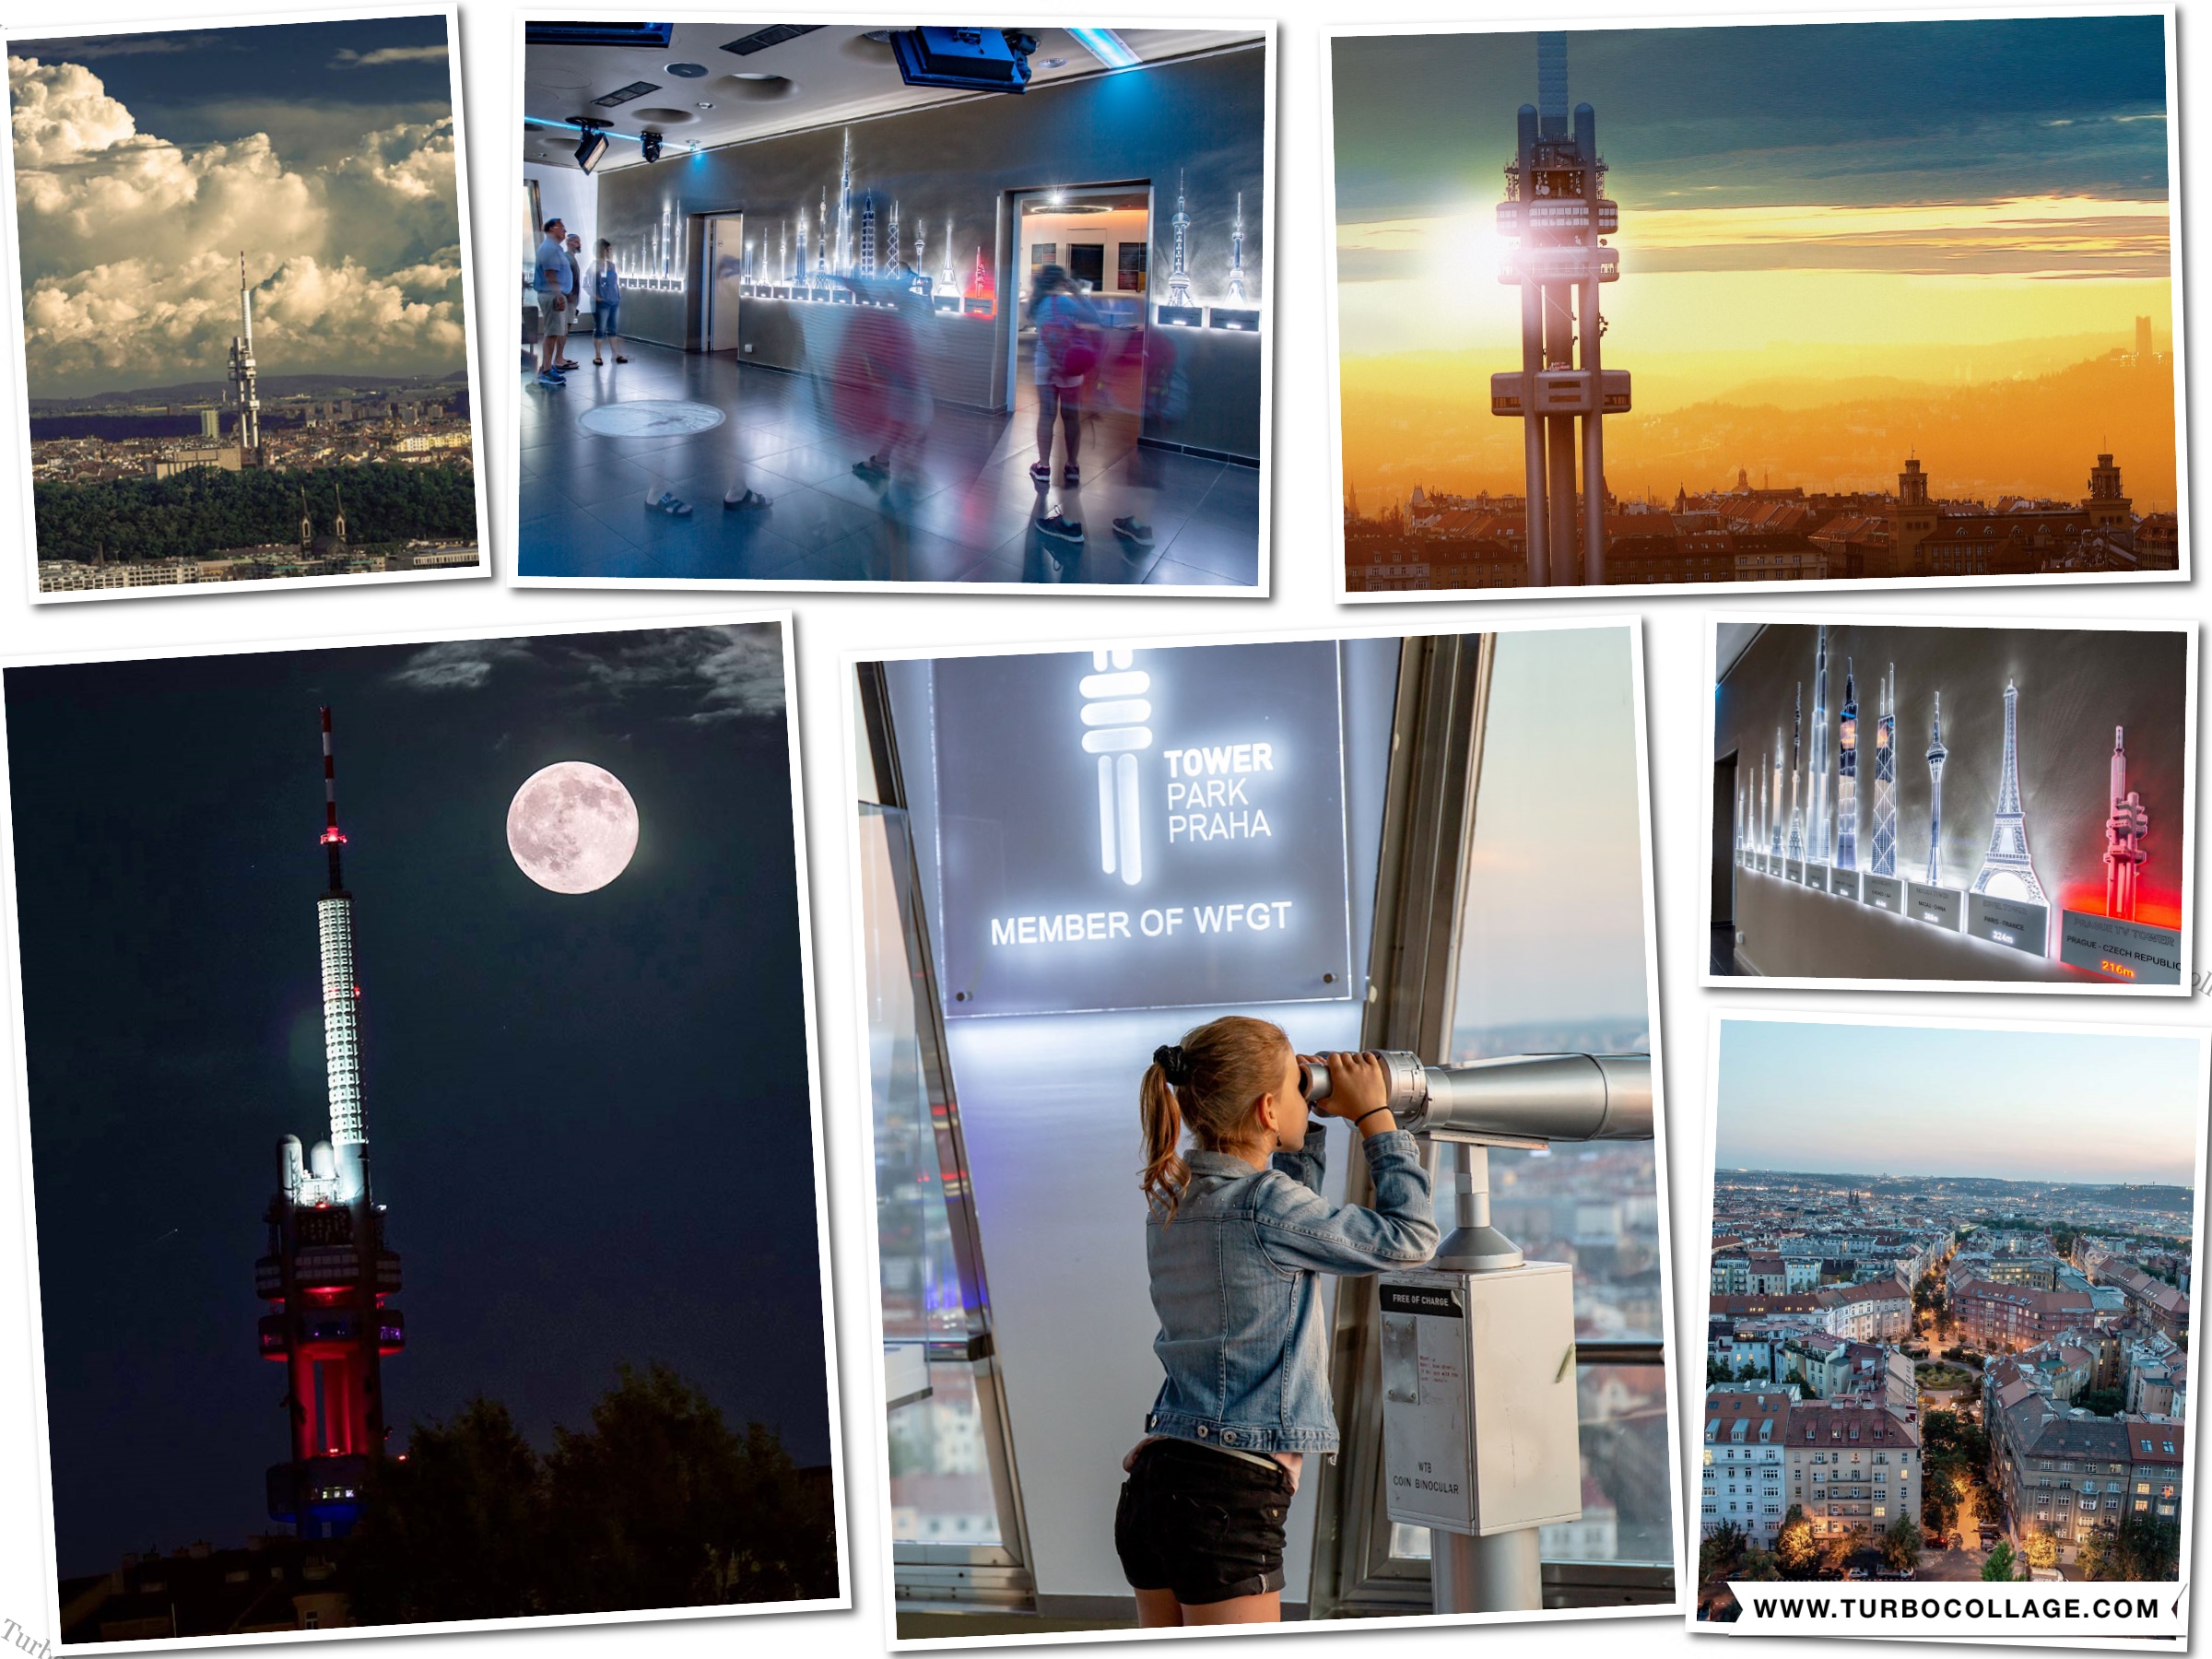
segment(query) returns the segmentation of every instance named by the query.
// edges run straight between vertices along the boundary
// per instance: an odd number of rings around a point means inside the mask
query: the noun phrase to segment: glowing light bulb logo
[[[1128,647],[1093,652],[1092,669],[1079,683],[1083,751],[1097,757],[1101,872],[1119,876],[1125,885],[1136,886],[1144,877],[1138,753],[1152,747],[1149,675],[1133,666],[1135,653]]]

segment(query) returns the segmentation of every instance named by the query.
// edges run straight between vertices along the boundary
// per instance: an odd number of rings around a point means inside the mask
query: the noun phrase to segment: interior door
[[[704,347],[709,352],[740,350],[740,290],[746,269],[743,214],[727,214],[712,217],[707,222],[706,315],[703,327]]]

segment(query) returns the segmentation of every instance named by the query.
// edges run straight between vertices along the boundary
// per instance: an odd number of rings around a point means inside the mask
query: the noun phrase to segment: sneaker
[[[566,385],[565,378],[554,373],[541,371],[536,377],[536,384],[550,388],[559,388]]]
[[[1037,522],[1037,529],[1045,535],[1066,542],[1080,542],[1085,538],[1081,523],[1067,521],[1062,512],[1056,512],[1048,517]]]
[[[1080,481],[1079,468],[1072,465],[1064,468],[1061,478],[1062,488],[1075,488],[1079,487]]]
[[[871,484],[879,484],[888,480],[890,475],[888,465],[872,457],[853,464],[852,471],[855,476]]]
[[[1155,541],[1152,528],[1131,515],[1112,520],[1113,531],[1117,536],[1137,547],[1151,547]]]
[[[769,499],[749,488],[740,489],[734,488],[724,499],[724,510],[759,510],[767,508],[771,505]]]
[[[1049,464],[1042,462],[1030,465],[1029,472],[1033,483],[1041,488],[1049,487],[1051,482],[1051,469]]]
[[[657,511],[672,516],[688,516],[692,512],[689,504],[674,496],[672,492],[663,489],[656,493],[649,491],[645,497],[648,511]]]

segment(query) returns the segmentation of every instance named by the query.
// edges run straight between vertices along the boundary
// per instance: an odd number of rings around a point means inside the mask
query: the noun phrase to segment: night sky
[[[332,705],[360,973],[366,1115],[374,1182],[404,1267],[408,1349],[384,1366],[394,1451],[414,1421],[448,1417],[477,1392],[505,1402],[541,1450],[556,1422],[579,1427],[621,1362],[668,1361],[736,1422],[767,1421],[803,1465],[827,1463],[830,1446],[790,778],[778,629],[767,625],[13,669],[5,674],[58,1555],[64,1575],[107,1571],[123,1552],[265,1532],[264,1469],[286,1453],[283,1369],[257,1358],[253,1275],[282,1134],[326,1135],[314,902],[324,885],[318,706]],[[622,780],[638,804],[641,840],[628,871],[596,893],[561,897],[535,886],[506,850],[504,812],[525,778],[558,759],[594,761]]]

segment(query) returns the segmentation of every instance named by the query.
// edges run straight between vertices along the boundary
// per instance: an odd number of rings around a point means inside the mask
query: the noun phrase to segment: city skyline
[[[2147,315],[2158,351],[2168,351],[2172,304],[2163,19],[2153,17],[1580,30],[1568,33],[1571,99],[1595,106],[1608,194],[1620,203],[1619,281],[1605,287],[1605,364],[1635,374],[1635,411],[1608,418],[1606,483],[1623,499],[1722,488],[1737,472],[1823,491],[1882,488],[1916,439],[1944,497],[2071,496],[2092,453],[2123,451],[2141,505],[2171,507],[2176,491],[2171,376],[2107,382],[2085,367],[2135,343],[2136,318]],[[1406,497],[1415,483],[1458,493],[1518,489],[1519,424],[1489,416],[1488,374],[1512,358],[1521,322],[1493,210],[1500,168],[1512,158],[1515,111],[1535,86],[1533,34],[1439,33],[1338,38],[1333,50],[1338,321],[1346,481],[1371,509]],[[2005,430],[1982,435],[1951,418],[2002,399]]]
[[[1870,1166],[1892,1176],[2197,1184],[2197,1133],[2205,1112],[2203,1039],[2192,1032],[2090,1033],[2017,1027],[1971,1028],[1731,1018],[1721,1024],[1715,1098],[1715,1169],[1772,1169],[1808,1173],[1864,1174]]]
[[[9,59],[27,395],[53,399],[226,378],[229,342],[238,330],[241,253],[252,288],[262,374],[441,378],[468,367],[453,96],[443,14],[423,17],[15,40]]]

